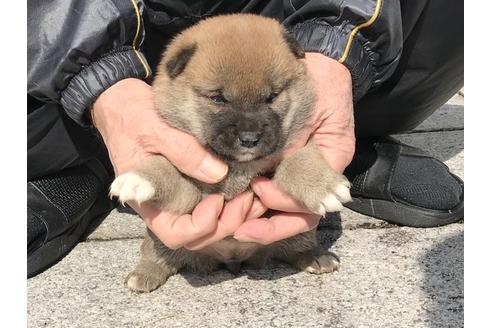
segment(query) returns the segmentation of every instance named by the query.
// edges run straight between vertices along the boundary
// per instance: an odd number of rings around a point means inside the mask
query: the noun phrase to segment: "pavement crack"
[[[444,132],[463,131],[464,129],[464,127],[450,127],[452,128],[448,128],[430,129],[418,129],[407,131],[400,132],[395,134],[396,135],[412,134],[421,133],[440,132]]]
[[[347,227],[346,230],[365,229],[369,230],[370,229],[381,229],[396,228],[400,227],[398,225],[392,224],[385,222],[379,223],[375,223],[365,222],[367,223],[358,224],[351,227]]]
[[[106,239],[104,238],[94,238],[88,239],[82,242],[90,243],[91,242],[106,242],[115,241],[134,240],[141,240],[145,238],[140,236],[138,237],[118,237]]]
[[[337,231],[363,229],[367,230],[376,229],[382,229],[397,228],[400,226],[384,222],[380,223],[371,223],[367,222],[365,223],[350,225],[349,225],[342,227],[324,226],[318,227],[318,230],[325,231],[323,230]]]

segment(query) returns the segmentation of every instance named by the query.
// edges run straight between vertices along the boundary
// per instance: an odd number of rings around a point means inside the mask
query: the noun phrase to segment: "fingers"
[[[186,133],[168,126],[165,132],[160,134],[162,139],[158,151],[164,155],[175,167],[183,173],[206,183],[216,183],[222,180],[226,175],[228,171],[228,166],[210,153],[192,136]]]
[[[272,180],[262,177],[256,177],[251,181],[251,186],[256,195],[260,198],[262,204],[268,208],[288,212],[310,213],[308,209],[307,209],[301,204],[295,200],[286,193],[279,188]]]
[[[181,247],[186,244],[198,239],[215,231],[218,223],[218,219],[223,207],[224,199],[222,195],[210,195],[197,205],[191,214],[186,214],[181,216],[150,207],[144,204],[141,206],[132,202],[130,204],[142,217],[148,228],[168,247],[172,249],[176,249]]]
[[[199,239],[185,245],[185,248],[192,250],[196,250],[201,249],[209,245],[225,238],[233,234],[244,221],[251,208],[253,201],[253,193],[247,192],[236,197],[232,200],[226,203],[220,215],[216,229],[211,233]]]
[[[238,228],[234,234],[234,238],[240,241],[247,242],[256,242],[265,245],[314,229],[320,221],[320,215],[310,213],[305,207],[279,188],[273,181],[263,177],[257,177],[252,180],[251,185],[252,189],[259,198],[258,202],[252,205],[251,214],[245,222]],[[264,212],[270,208],[284,212],[274,215],[270,219],[260,218],[255,218],[254,214]]]
[[[297,213],[281,213],[273,216],[269,219],[262,218],[258,219],[252,219],[247,221],[238,228],[234,235],[234,238],[239,241],[246,242],[254,242],[267,245],[280,240],[288,238],[313,229],[317,226],[321,217],[315,214]]]
[[[254,196],[253,203],[247,215],[246,216],[246,220],[259,218],[261,216],[268,210],[268,207],[263,204],[259,198],[255,197]]]

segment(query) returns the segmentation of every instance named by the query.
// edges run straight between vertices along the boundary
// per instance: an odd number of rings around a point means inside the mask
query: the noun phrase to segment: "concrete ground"
[[[86,242],[82,242],[64,259],[52,268],[28,281],[28,327],[305,327],[462,327],[464,299],[463,282],[463,222],[438,228],[422,229],[399,227],[346,210],[322,220],[319,230],[319,237],[325,247],[329,247],[342,258],[339,272],[319,276],[297,272],[282,264],[272,264],[259,271],[248,270],[236,277],[223,270],[207,276],[184,272],[170,278],[167,284],[150,294],[135,294],[128,291],[123,279],[137,262],[144,226],[138,217],[115,209]],[[454,173],[463,178],[463,94],[458,94],[431,117],[414,130],[396,137],[407,143],[427,150],[440,159],[446,162]]]

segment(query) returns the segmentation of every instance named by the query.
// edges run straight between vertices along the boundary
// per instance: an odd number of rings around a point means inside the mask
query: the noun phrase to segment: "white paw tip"
[[[127,280],[127,286],[132,290],[138,290],[138,277],[134,276],[130,276]]]
[[[330,194],[322,201],[322,205],[324,208],[326,213],[327,212],[336,212],[342,210],[343,206],[336,196],[332,194]]]
[[[348,180],[344,179],[343,178],[343,182],[341,184],[350,189],[351,188],[351,184]]]
[[[352,200],[350,193],[350,189],[344,184],[342,183],[336,187],[334,191],[338,198],[343,204]]]
[[[135,201],[139,204],[148,200],[152,198],[155,193],[155,189],[149,181],[135,173],[130,172],[119,176],[115,179],[111,186],[110,191],[110,196],[118,196],[121,203],[124,203],[130,201]]]

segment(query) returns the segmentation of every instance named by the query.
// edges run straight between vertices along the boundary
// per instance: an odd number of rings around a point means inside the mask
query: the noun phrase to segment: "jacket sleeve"
[[[90,1],[68,0],[38,0],[28,2],[27,48],[28,52],[27,87],[28,94],[44,102],[55,102],[61,104],[68,115],[82,126],[90,123],[85,112],[101,93],[119,80],[131,77],[146,79],[151,74],[149,66],[139,49],[144,37],[144,29],[141,14],[143,10],[143,2],[135,0],[106,0]]]
[[[296,38],[307,51],[318,52],[337,60],[348,68],[352,75],[354,95],[354,100],[357,101],[369,91],[382,83],[394,72],[399,60],[403,43],[400,5],[399,1],[367,0],[352,0],[348,1],[338,0],[312,0],[307,2],[303,0],[303,5],[296,6],[296,1],[291,1],[294,10],[286,19],[284,23],[292,32]]]

